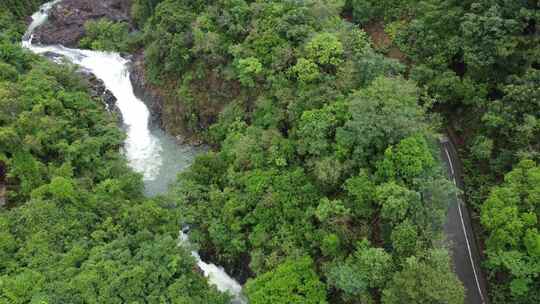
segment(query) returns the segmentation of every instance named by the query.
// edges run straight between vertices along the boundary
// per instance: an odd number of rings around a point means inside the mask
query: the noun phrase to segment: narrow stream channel
[[[202,151],[202,148],[196,148],[186,145],[177,145],[173,138],[158,128],[150,128],[149,123],[149,111],[146,105],[135,96],[130,79],[128,66],[130,62],[116,53],[85,50],[67,48],[61,45],[37,45],[32,43],[33,31],[47,21],[48,12],[62,0],[56,0],[44,4],[32,17],[32,21],[28,28],[22,43],[24,47],[37,54],[51,53],[62,56],[71,62],[91,72],[102,81],[117,99],[117,105],[121,112],[127,135],[124,147],[124,152],[129,163],[132,168],[143,175],[146,194],[152,196],[166,192],[169,185],[175,180],[178,173],[190,166],[197,153]],[[246,303],[241,294],[241,285],[225,273],[221,267],[203,262],[196,251],[191,254],[197,259],[199,267],[213,284],[220,290],[230,292],[235,298],[234,303]],[[187,235],[181,232],[180,244],[188,244]]]

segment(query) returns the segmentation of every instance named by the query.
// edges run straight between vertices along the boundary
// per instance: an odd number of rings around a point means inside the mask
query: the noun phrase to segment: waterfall
[[[244,304],[248,302],[242,294],[242,286],[236,281],[227,275],[223,268],[218,266],[214,264],[206,263],[201,259],[199,255],[196,251],[192,251],[192,256],[198,261],[197,263],[198,267],[202,270],[204,274],[209,280],[215,284],[218,289],[223,292],[230,292],[234,297],[232,304]],[[188,236],[185,232],[181,230],[180,235],[179,245],[184,246],[190,246]],[[214,282],[219,282],[218,284]]]
[[[146,105],[135,96],[130,79],[128,66],[130,62],[116,53],[67,48],[61,45],[37,45],[32,43],[34,30],[46,22],[49,11],[62,0],[55,0],[42,5],[37,13],[32,15],[32,21],[22,41],[24,47],[37,54],[51,53],[60,55],[69,61],[91,72],[102,81],[117,99],[117,105],[122,114],[127,134],[124,151],[130,166],[137,172],[142,173],[148,195],[166,192],[167,185],[176,178],[176,174],[190,165],[198,150],[192,147],[177,145],[172,138],[159,129],[150,129],[149,124],[149,111]],[[215,285],[220,291],[231,293],[234,297],[234,303],[246,303],[241,293],[242,286],[233,279],[220,267],[202,261],[198,253],[193,250],[192,255],[197,260],[197,264],[211,284]],[[179,246],[189,246],[187,235],[181,232]]]

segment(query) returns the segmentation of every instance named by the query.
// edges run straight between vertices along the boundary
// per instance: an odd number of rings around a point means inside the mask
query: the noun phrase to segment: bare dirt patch
[[[385,28],[384,23],[380,22],[372,22],[364,27],[364,31],[369,35],[373,43],[375,49],[383,51],[387,57],[391,58],[396,59],[402,62],[406,62],[406,56],[393,42],[389,35],[385,32]]]

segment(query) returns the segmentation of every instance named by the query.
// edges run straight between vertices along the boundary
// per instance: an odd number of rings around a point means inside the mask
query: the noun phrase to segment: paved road
[[[469,212],[460,197],[457,194],[455,198],[451,203],[448,214],[447,221],[444,226],[444,230],[450,243],[456,272],[459,278],[464,284],[466,291],[465,304],[487,304],[486,282],[479,266],[480,257],[476,242],[475,241]],[[462,173],[461,164],[458,157],[457,151],[451,141],[447,138],[441,139],[441,148],[442,158],[447,164],[449,177],[459,189],[463,189]]]

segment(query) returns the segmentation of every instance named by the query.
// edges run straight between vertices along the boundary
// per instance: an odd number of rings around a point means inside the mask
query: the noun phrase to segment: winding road
[[[444,231],[451,246],[451,250],[455,268],[455,272],[463,283],[466,290],[465,304],[488,304],[486,288],[486,282],[479,265],[480,257],[477,245],[473,233],[470,215],[468,210],[460,196],[456,194],[449,207],[448,212],[447,219],[444,227]],[[457,151],[455,146],[449,138],[445,137],[440,141],[441,147],[442,159],[446,162],[448,171],[449,179],[461,190],[463,190],[462,170]]]

